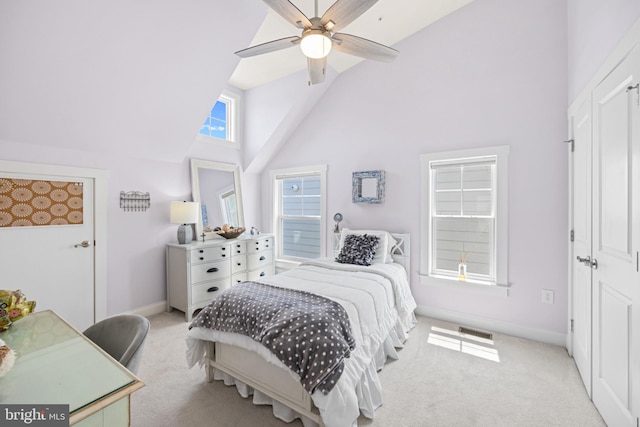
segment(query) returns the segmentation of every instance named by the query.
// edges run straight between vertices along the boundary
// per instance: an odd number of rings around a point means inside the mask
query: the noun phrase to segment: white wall
[[[378,228],[412,233],[411,285],[418,304],[424,312],[455,313],[535,331],[546,331],[556,339],[566,332],[567,300],[567,147],[562,142],[566,137],[567,62],[566,3],[555,0],[477,0],[395,46],[401,53],[392,64],[367,61],[338,77],[311,113],[267,167],[272,169],[323,163],[328,164],[328,218],[338,211],[344,214],[344,226],[352,228]],[[419,154],[504,144],[510,145],[509,220],[509,277],[511,292],[508,298],[421,286],[418,280],[420,244]],[[351,203],[351,175],[353,171],[385,169],[387,190],[385,204],[364,206]],[[555,305],[541,304],[542,288],[554,290]],[[263,176],[263,194],[268,190],[268,171]]]
[[[568,58],[569,102],[573,101],[579,93],[585,86],[616,45],[628,31],[640,15],[640,3],[636,0],[567,0],[568,16]]]
[[[266,13],[266,4],[257,0],[197,0],[186,2],[167,0],[143,0],[132,2],[61,0],[54,2],[36,0],[21,2],[0,2],[0,159],[101,169],[108,171],[107,315],[115,314],[165,302],[166,298],[164,244],[176,240],[177,227],[169,222],[169,201],[191,199],[189,157],[241,164],[240,151],[194,142],[194,138],[211,107],[224,88],[238,61],[233,48],[247,46]],[[151,192],[151,208],[145,212],[123,212],[119,207],[119,194],[121,190]],[[248,203],[249,212],[257,212],[257,203]]]

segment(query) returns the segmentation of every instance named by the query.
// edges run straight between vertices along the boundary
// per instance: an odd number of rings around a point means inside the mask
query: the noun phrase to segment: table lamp
[[[199,216],[199,202],[172,201],[170,207],[170,222],[176,224],[182,224],[178,227],[177,236],[179,245],[189,243],[193,240],[193,234],[191,224],[197,223]]]

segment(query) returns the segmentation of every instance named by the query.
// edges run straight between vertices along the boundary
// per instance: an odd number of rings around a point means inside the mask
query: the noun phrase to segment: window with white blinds
[[[276,251],[278,259],[296,261],[296,260],[317,258],[323,255],[324,240],[323,238],[325,227],[323,227],[325,167],[298,170],[284,170],[272,172],[272,181],[274,192],[274,227],[278,242]]]
[[[508,146],[441,153],[425,154],[421,155],[422,205],[421,281],[430,282],[452,280],[472,283],[507,286],[507,164]],[[465,265],[466,275],[461,280],[460,263]]]

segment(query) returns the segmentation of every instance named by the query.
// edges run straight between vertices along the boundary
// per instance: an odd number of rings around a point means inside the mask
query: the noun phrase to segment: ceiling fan
[[[336,32],[348,25],[374,5],[379,0],[337,0],[322,16],[318,18],[318,0],[315,0],[315,17],[309,18],[288,0],[263,0],[267,5],[287,21],[302,30],[301,36],[293,36],[271,41],[257,45],[235,52],[240,58],[246,58],[280,50],[299,45],[307,58],[307,63],[309,74],[309,84],[322,83],[325,79],[327,56],[332,48],[341,52],[369,59],[387,62],[393,61],[398,54],[397,50],[370,40],[353,35]]]

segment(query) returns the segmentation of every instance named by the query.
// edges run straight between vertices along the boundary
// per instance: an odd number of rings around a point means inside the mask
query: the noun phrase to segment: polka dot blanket
[[[189,327],[204,327],[222,331],[243,334],[264,345],[287,366],[299,375],[302,386],[311,394],[317,389],[325,395],[331,390],[342,374],[344,361],[355,348],[355,344],[348,315],[342,306],[336,302],[315,294],[298,290],[281,288],[255,282],[243,282],[225,290],[215,298],[198,314]]]

